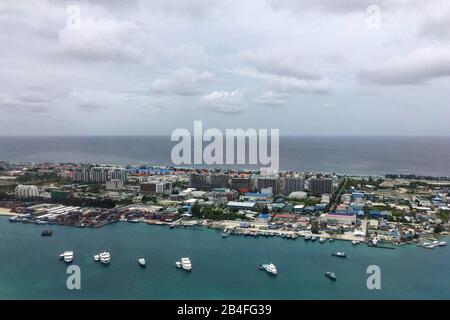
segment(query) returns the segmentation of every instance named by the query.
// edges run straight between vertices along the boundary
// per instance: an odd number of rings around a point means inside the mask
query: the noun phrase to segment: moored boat
[[[272,263],[268,263],[270,264],[260,264],[259,267],[261,270],[265,270],[267,272],[272,275],[277,275],[277,271],[276,266]]]
[[[105,251],[106,252],[103,252],[99,254],[100,262],[102,262],[104,264],[109,264],[110,262],[111,257],[110,253]]]
[[[64,253],[60,255],[60,259],[64,260],[67,263],[71,263],[73,261],[74,255],[73,251],[65,251]]]
[[[144,258],[139,258],[138,260],[138,264],[142,267],[145,267],[146,266],[146,262]]]
[[[336,280],[336,276],[335,273],[331,272],[325,272],[325,276],[332,280]]]
[[[46,229],[41,232],[41,236],[52,236],[53,233],[52,230],[48,229]]]
[[[187,257],[183,257],[185,258],[181,258],[181,266],[184,270],[189,271],[193,270],[192,269],[192,264],[189,258]]]
[[[347,258],[349,256],[344,252],[335,252],[337,253],[333,253],[330,255],[343,258]]]

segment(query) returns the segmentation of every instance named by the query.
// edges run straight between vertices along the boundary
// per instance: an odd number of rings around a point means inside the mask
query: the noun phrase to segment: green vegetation
[[[25,175],[17,177],[15,181],[18,184],[25,184],[42,185],[52,183],[58,183],[63,184],[68,182],[70,180],[60,177],[58,174],[54,173],[44,173],[46,174],[38,175]]]

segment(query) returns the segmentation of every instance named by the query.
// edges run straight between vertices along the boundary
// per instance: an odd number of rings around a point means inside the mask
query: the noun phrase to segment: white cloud
[[[257,50],[253,51],[245,51],[240,54],[242,61],[254,69],[246,74],[267,82],[272,91],[296,94],[326,94],[330,92],[331,88],[331,84],[329,80],[320,73],[318,63],[315,58],[311,59],[305,54],[290,50]]]
[[[158,78],[152,82],[151,87],[152,92],[163,95],[195,95],[199,94],[202,86],[212,80],[214,76],[212,73],[206,71],[204,72],[199,72],[196,70],[189,68],[183,68],[175,71],[168,77]]]
[[[201,97],[201,101],[207,109],[218,113],[229,114],[239,114],[244,112],[246,104],[245,98],[242,92],[238,89],[232,91],[214,91]]]
[[[267,91],[260,95],[253,98],[252,102],[258,105],[261,105],[273,107],[277,107],[286,105],[286,99],[285,95],[281,94],[271,91]]]
[[[101,18],[91,18],[82,16],[80,29],[73,29],[66,27],[59,31],[57,44],[51,49],[50,53],[54,56],[64,59],[77,60],[84,62],[127,62],[138,63],[148,59],[145,54],[139,47],[130,41],[132,33],[137,30],[137,26],[132,22]]]
[[[415,50],[403,56],[396,56],[384,62],[366,68],[360,72],[359,77],[361,82],[370,84],[385,85],[418,85],[425,84],[434,79],[444,77],[450,77],[450,47],[427,47]]]

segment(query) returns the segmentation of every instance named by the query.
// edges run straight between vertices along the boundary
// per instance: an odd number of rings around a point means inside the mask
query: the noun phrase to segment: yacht
[[[109,252],[103,252],[99,254],[100,261],[104,264],[109,264],[111,257],[111,256]]]
[[[447,246],[447,242],[443,241],[441,242],[439,242],[439,246]]]
[[[73,261],[73,255],[74,257],[73,251],[65,251],[64,253],[60,255],[60,258],[64,260],[67,263],[69,263]]]
[[[326,238],[320,237],[319,241],[320,243],[324,243],[326,240]]]
[[[180,261],[176,261],[175,264],[175,265],[177,268],[181,268],[181,262]]]
[[[272,263],[268,264],[261,264],[260,267],[261,270],[264,270],[270,274],[275,275],[277,275],[277,270],[274,264]]]
[[[378,239],[377,238],[373,238],[372,241],[372,245],[375,246],[377,245],[378,241]]]
[[[352,243],[354,245],[356,245],[360,243],[358,240],[353,240]]]
[[[183,258],[181,258],[181,265],[183,269],[187,271],[191,271],[192,267],[192,265],[190,259],[187,257]]]
[[[346,253],[344,252],[337,252],[335,253],[330,254],[333,256],[344,258],[348,257]]]
[[[139,258],[138,260],[138,264],[143,267],[147,266],[146,265],[146,262],[144,258]]]
[[[304,240],[306,241],[311,240],[311,235],[307,234],[309,235],[305,235]]]
[[[100,260],[100,256],[97,254],[98,255],[94,255],[94,261],[98,262]]]
[[[331,272],[325,272],[325,276],[332,280],[336,280],[336,276],[335,273]]]
[[[311,241],[316,241],[317,240],[317,236],[316,235],[312,235],[311,237]]]

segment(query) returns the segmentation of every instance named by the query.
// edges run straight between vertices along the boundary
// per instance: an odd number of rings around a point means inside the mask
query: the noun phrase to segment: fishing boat
[[[145,267],[146,266],[146,262],[144,258],[139,258],[138,260],[138,264],[142,267]]]
[[[277,271],[276,266],[272,263],[268,263],[270,264],[260,264],[259,266],[260,270],[264,270],[270,274],[273,275],[277,275]]]
[[[330,255],[343,258],[347,258],[348,257],[346,253],[344,252],[335,252],[337,253],[333,253]]]
[[[335,273],[331,272],[325,272],[325,273],[324,275],[330,279],[332,280],[336,280],[336,276]]]

